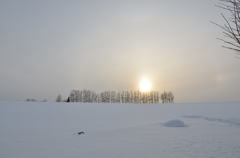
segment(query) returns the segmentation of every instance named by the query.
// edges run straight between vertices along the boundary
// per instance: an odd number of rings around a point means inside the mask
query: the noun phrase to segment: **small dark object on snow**
[[[76,134],[81,135],[85,134],[85,132],[83,131],[81,131]]]

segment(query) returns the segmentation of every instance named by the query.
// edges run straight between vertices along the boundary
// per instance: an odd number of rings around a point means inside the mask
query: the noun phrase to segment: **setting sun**
[[[139,83],[139,90],[142,92],[147,92],[151,91],[152,87],[152,85],[149,79],[145,78],[142,78]]]

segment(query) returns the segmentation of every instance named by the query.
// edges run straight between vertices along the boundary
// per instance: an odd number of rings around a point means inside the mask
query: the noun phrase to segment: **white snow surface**
[[[185,104],[99,104],[67,103],[8,102],[0,102],[0,158],[240,158],[240,103],[203,103],[193,104],[189,103]],[[188,126],[183,128],[172,127],[168,127],[161,125],[172,120],[179,120],[184,122]],[[84,134],[78,135],[83,130]]]

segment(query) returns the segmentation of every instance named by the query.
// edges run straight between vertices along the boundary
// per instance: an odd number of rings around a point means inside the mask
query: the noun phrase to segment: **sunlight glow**
[[[139,90],[142,92],[150,92],[152,88],[152,85],[149,79],[145,78],[142,78],[139,83]]]

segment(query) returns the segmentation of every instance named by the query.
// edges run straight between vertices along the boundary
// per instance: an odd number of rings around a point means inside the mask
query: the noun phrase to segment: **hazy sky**
[[[221,36],[221,31],[209,21],[222,22],[219,9],[214,6],[216,1],[212,0],[106,0],[20,0],[0,0],[0,100],[23,100],[31,98],[54,100],[59,93],[65,97],[69,94],[71,89],[89,89],[98,91],[105,90],[114,90],[137,89],[140,76],[148,76],[152,82],[153,89],[161,92],[165,89],[173,91],[178,102],[221,101],[235,101],[240,100],[240,60],[236,59],[232,51],[222,48],[221,42],[215,39]]]

